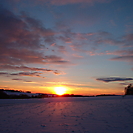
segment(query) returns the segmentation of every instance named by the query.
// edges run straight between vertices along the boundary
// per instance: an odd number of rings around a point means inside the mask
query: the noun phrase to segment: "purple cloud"
[[[67,61],[61,61],[64,60],[60,57],[54,55],[50,56],[44,55],[44,50],[45,52],[46,47],[55,42],[55,34],[56,34],[53,30],[45,28],[41,23],[39,20],[34,19],[30,17],[24,13],[20,15],[16,15],[14,14],[10,11],[5,9],[1,9],[0,12],[0,48],[1,46],[0,53],[0,64],[7,64],[17,65],[25,63],[32,63],[45,64],[52,63],[63,64],[70,63]],[[42,51],[41,53],[40,49],[44,49],[43,53]],[[50,57],[50,62],[49,60]]]
[[[88,4],[92,3],[96,3],[94,2],[99,3],[109,2],[109,0],[62,0],[64,1],[60,0],[49,0],[51,4],[56,5],[61,5],[72,4],[83,3],[87,3],[85,4],[90,3]],[[47,1],[45,0],[40,0],[43,1]]]
[[[36,77],[45,78],[39,75],[44,73],[40,72],[16,72],[12,73],[4,72],[0,72],[0,75],[4,75],[13,76],[25,76]]]
[[[127,56],[118,56],[110,59],[110,60],[123,61],[133,62],[133,56],[129,56],[131,55]]]
[[[133,33],[129,34],[128,34],[124,36],[123,35],[123,39],[131,42],[132,40],[133,42]]]
[[[86,4],[101,3],[107,3],[111,1],[112,0],[36,0],[38,1],[34,0],[26,0],[30,2],[32,1],[32,4],[42,4],[46,3],[49,4],[47,3],[54,5],[60,5],[75,4],[82,3]],[[7,0],[10,2],[16,3],[21,2],[23,2],[23,0],[9,0],[11,1]]]
[[[96,80],[105,82],[109,82],[122,81],[128,81],[133,80],[133,78],[128,78],[114,77],[106,77],[104,78],[97,78]]]
[[[9,74],[7,72],[0,72],[0,76],[1,75]]]
[[[130,49],[120,50],[115,51],[109,54],[116,55],[118,55],[114,57],[109,60],[120,61],[122,61],[133,62],[133,50],[131,47]]]
[[[11,80],[21,81],[31,83],[33,83],[33,81],[25,80],[18,78],[14,78]]]
[[[11,80],[19,80],[17,81],[22,80],[24,79],[15,78]]]
[[[43,73],[37,72],[19,72],[17,73],[12,73],[9,75],[14,76],[24,76],[37,77],[42,77],[39,75]]]
[[[25,71],[36,71],[47,72],[51,72],[55,74],[59,74],[57,75],[62,74],[64,73],[58,70],[55,70],[42,68],[30,67],[22,65],[23,66],[13,65],[0,65],[0,70],[12,70]],[[1,74],[7,74],[5,72],[1,72]]]

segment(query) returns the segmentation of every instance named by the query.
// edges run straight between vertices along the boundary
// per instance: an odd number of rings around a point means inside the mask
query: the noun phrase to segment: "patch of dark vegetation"
[[[125,95],[133,95],[133,87],[131,83],[130,86],[129,84],[126,88],[125,86]]]
[[[0,91],[0,99],[6,99],[10,97],[5,93],[4,92],[2,88]]]
[[[114,94],[101,94],[99,95],[95,95],[98,96],[118,96]]]

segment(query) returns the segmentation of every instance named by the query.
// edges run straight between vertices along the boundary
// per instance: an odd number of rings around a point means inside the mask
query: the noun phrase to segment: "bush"
[[[131,84],[126,87],[125,88],[125,95],[133,95],[133,88]]]

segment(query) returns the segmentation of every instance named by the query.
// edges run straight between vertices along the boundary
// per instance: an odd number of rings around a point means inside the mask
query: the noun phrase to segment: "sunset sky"
[[[91,95],[102,94],[124,94],[124,87],[133,82],[133,0],[0,0],[0,89],[11,89],[44,93],[54,93],[54,88],[62,86],[67,89],[66,93],[73,94]]]

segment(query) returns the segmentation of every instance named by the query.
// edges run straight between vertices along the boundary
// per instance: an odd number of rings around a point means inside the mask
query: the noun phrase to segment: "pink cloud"
[[[73,54],[73,57],[81,59],[82,58],[84,57],[77,54]]]
[[[110,59],[111,60],[118,61],[122,61],[133,62],[133,50],[131,49],[128,49],[124,50],[118,50],[111,53],[109,53],[113,55],[117,55],[117,56]]]
[[[16,73],[12,73],[9,75],[14,76],[24,76],[37,77],[42,77],[39,75],[43,73],[37,72],[18,72]],[[44,77],[43,76],[43,78],[44,78]]]
[[[133,80],[133,78],[121,77],[107,77],[103,78],[97,78],[96,80],[104,82],[110,82],[123,81],[128,81]]]
[[[122,61],[133,62],[133,56],[119,56],[115,57],[110,59],[111,60]]]
[[[59,75],[64,73],[58,70],[55,70],[43,68],[30,67],[24,66],[10,65],[0,65],[0,70],[11,70],[24,71],[35,71],[33,72],[37,71],[44,72],[42,73],[48,72],[52,72],[54,74]],[[7,74],[7,72],[0,72],[0,74]]]
[[[14,80],[19,81],[24,79],[15,78],[11,80]]]
[[[48,2],[54,5],[62,5],[71,4],[84,3],[90,3],[88,4],[97,3],[104,3],[105,2],[106,3],[112,1],[110,0],[39,0],[37,1],[44,2]]]
[[[46,56],[44,53],[44,49],[45,51],[46,47],[55,42],[55,34],[56,34],[52,29],[48,29],[43,26],[42,25],[40,21],[32,18],[27,15],[24,12],[22,15],[18,16],[14,14],[10,11],[5,9],[1,9],[0,12],[0,28],[1,26],[0,35],[0,48],[1,46],[0,53],[0,64],[8,64],[17,65],[25,63],[29,63],[48,64],[50,63],[57,64],[55,63],[60,64],[68,63],[70,62],[66,61],[61,57],[53,55],[51,56]],[[62,46],[60,46],[60,49],[65,48]],[[40,51],[40,49],[43,49],[43,52]]]
[[[49,3],[53,5],[61,5],[72,4],[83,3],[87,4],[88,2],[88,4],[99,3],[107,3],[113,0],[26,0],[28,1],[32,2],[31,1],[33,2],[30,4],[34,4],[32,3],[36,4]],[[11,3],[18,3],[19,1],[19,3],[24,1],[22,0],[5,0]]]
[[[46,78],[41,76],[41,74],[44,74],[41,72],[17,72],[13,73],[5,72],[0,72],[0,76],[3,75],[1,76],[5,75],[9,77],[14,76],[24,76],[33,77]],[[16,79],[12,79],[15,80],[21,80],[17,78],[14,78]]]
[[[66,47],[61,45],[62,46],[55,44],[57,43],[53,43],[52,45],[51,43],[51,48],[53,48],[53,51],[58,51],[62,53],[66,53],[67,51],[66,52]]]
[[[124,56],[133,56],[133,50],[131,49],[124,49],[126,50],[122,50],[110,51],[106,51],[105,54],[107,55],[111,55]]]
[[[123,37],[125,39],[129,41],[133,41],[133,32],[132,34],[128,34]]]

